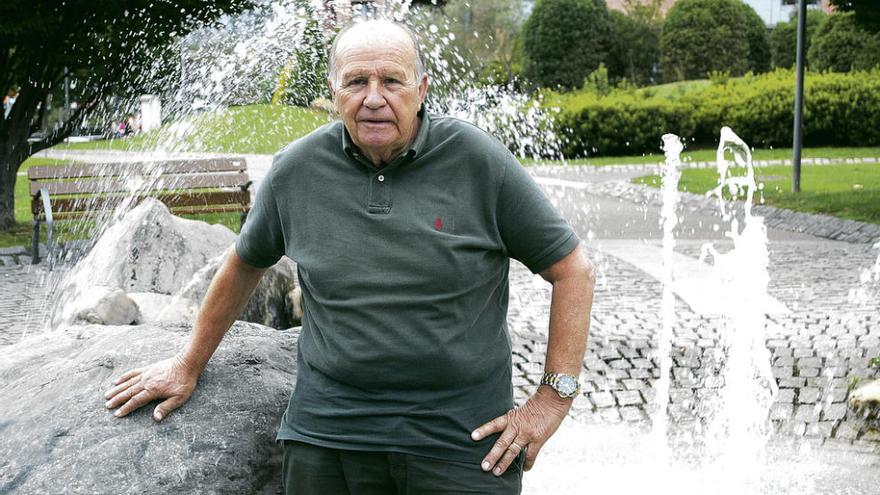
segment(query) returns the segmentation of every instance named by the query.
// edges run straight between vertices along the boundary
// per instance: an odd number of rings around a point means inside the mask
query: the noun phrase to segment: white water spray
[[[663,291],[661,309],[661,318],[662,324],[658,340],[657,356],[659,362],[660,374],[655,386],[655,392],[652,431],[654,446],[658,453],[660,465],[666,465],[669,461],[667,442],[668,428],[668,419],[667,412],[669,401],[670,377],[672,365],[671,349],[675,322],[675,296],[673,292],[673,260],[675,240],[673,231],[678,223],[676,212],[679,198],[678,187],[681,163],[680,157],[683,147],[681,139],[674,134],[667,134],[662,137],[665,162],[661,170],[663,203],[661,211],[661,221],[663,229],[662,253],[663,263]]]
[[[778,390],[770,366],[770,354],[765,344],[765,316],[761,301],[766,294],[769,278],[767,268],[769,263],[766,229],[762,218],[751,215],[753,193],[757,188],[750,149],[729,127],[723,127],[717,153],[718,187],[709,193],[717,198],[722,217],[731,226],[725,235],[733,241],[733,249],[722,255],[710,244],[703,245],[701,259],[711,253],[715,270],[722,282],[722,293],[718,295],[724,300],[722,327],[723,345],[727,350],[723,373],[724,385],[709,428],[711,453],[715,460],[715,467],[730,482],[723,489],[730,493],[743,493],[749,474],[759,472],[769,431],[768,412]],[[734,203],[728,204],[724,196],[726,190],[734,199],[745,193],[742,213],[743,227]],[[745,175],[736,176],[734,166],[745,168]],[[732,164],[725,155],[729,152],[733,156]],[[730,466],[738,466],[732,472]]]

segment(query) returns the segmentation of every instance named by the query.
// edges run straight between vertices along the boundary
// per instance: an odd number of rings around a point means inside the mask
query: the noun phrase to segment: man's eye
[[[400,84],[400,82],[398,79],[392,78],[385,78],[384,82],[386,83],[384,84]]]
[[[366,79],[364,78],[356,78],[351,80],[345,85],[348,86],[353,86],[362,85],[366,83]]]

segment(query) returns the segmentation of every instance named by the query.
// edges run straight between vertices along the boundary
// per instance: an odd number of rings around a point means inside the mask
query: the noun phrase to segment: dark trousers
[[[293,441],[285,440],[282,476],[286,495],[415,495],[419,494],[442,495],[464,494],[505,495],[520,495],[524,457],[520,455],[502,476],[497,477],[480,469],[480,465],[445,461],[405,454],[377,452],[365,452],[330,449]]]

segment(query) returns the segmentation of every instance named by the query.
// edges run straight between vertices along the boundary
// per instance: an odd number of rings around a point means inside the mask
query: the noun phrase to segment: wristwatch
[[[542,385],[546,385],[554,389],[561,398],[566,399],[575,397],[580,392],[580,386],[577,377],[572,375],[548,372],[543,375],[540,384]]]

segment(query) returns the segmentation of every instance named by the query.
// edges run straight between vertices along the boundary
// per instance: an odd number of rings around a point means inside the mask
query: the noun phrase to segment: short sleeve
[[[499,193],[497,216],[501,237],[509,256],[520,261],[534,273],[542,272],[573,251],[581,243],[575,232],[544,194],[536,183],[516,160],[512,158],[506,165],[506,171]]]
[[[282,224],[273,191],[270,174],[265,179],[257,192],[253,207],[248,215],[235,246],[236,253],[246,263],[253,266],[263,268],[273,266],[285,254],[285,245]]]

